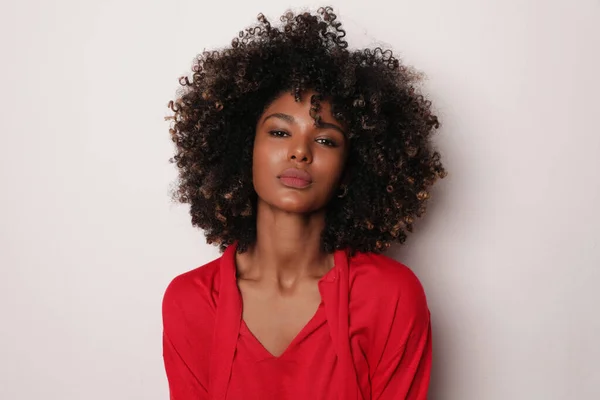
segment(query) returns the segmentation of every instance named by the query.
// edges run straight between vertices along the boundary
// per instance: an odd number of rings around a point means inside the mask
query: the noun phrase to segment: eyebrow
[[[296,122],[293,116],[287,114],[281,113],[273,113],[263,119],[262,124],[263,124],[270,118],[278,118],[290,123],[294,124]],[[335,124],[321,121],[319,127],[332,129],[336,130],[342,134],[342,135],[346,136],[346,134],[342,128]]]

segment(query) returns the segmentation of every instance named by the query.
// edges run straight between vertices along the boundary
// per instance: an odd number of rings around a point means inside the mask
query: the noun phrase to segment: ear
[[[348,185],[350,180],[350,175],[347,167],[345,167],[339,182],[339,186]]]

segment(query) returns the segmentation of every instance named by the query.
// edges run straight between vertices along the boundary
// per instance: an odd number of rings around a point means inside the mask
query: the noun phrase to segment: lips
[[[303,180],[308,182],[312,182],[312,178],[310,174],[308,172],[294,168],[289,168],[284,171],[280,176],[280,178],[295,178]]]
[[[308,172],[294,168],[289,168],[284,171],[279,177],[280,180],[284,185],[294,187],[300,187],[298,188],[309,186],[312,182],[312,177]]]

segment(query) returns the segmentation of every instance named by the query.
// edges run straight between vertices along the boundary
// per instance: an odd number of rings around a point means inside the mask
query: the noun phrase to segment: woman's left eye
[[[319,138],[321,139],[317,139],[317,143],[318,142],[327,146],[332,147],[336,147],[337,144],[331,140],[323,138]]]

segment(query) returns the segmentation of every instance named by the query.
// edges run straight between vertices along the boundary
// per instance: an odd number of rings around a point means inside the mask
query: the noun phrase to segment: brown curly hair
[[[404,243],[407,232],[412,232],[414,219],[424,214],[431,184],[447,175],[440,161],[440,154],[432,149],[431,135],[440,125],[437,117],[432,113],[431,104],[416,88],[419,76],[393,56],[392,51],[381,48],[350,50],[344,38],[346,34],[331,7],[321,7],[316,14],[287,12],[281,17],[282,27],[273,27],[264,15],[258,14],[258,24],[240,31],[229,47],[201,54],[194,60],[191,79],[185,76],[178,79],[182,86],[169,106],[173,112],[170,133],[176,148],[175,155],[169,161],[176,164],[179,174],[176,190],[172,193],[173,200],[191,205],[192,224],[204,230],[208,243],[219,244],[221,251],[238,240],[238,251],[243,252],[256,240],[256,195],[252,181],[252,154],[256,123],[263,110],[281,93],[290,92],[299,102],[302,91],[313,90],[318,94],[312,100],[317,111],[319,99],[330,98],[333,116],[348,127],[349,157],[345,168],[349,183],[346,196],[333,198],[327,206],[325,228],[321,236],[322,249],[327,252],[342,248],[364,252],[382,252],[393,242]],[[310,115],[319,123],[320,115],[315,112]]]

